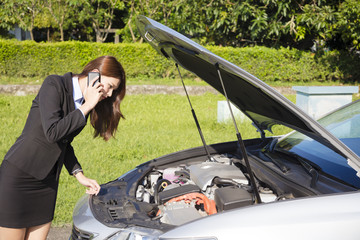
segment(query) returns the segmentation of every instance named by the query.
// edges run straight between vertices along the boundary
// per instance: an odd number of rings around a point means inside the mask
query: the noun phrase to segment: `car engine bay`
[[[261,203],[257,202],[249,176],[237,142],[232,142],[210,145],[209,149],[211,160],[204,153],[204,149],[199,147],[167,155],[144,163],[113,181],[102,185],[100,193],[90,197],[89,205],[92,213],[98,221],[109,227],[122,228],[137,226],[155,229],[165,232],[176,227],[197,219],[231,210],[258,204],[263,204],[302,197],[331,193],[353,191],[354,189],[324,175],[320,174],[315,187],[311,187],[312,178],[298,162],[285,161],[286,165],[290,170],[284,174],[272,161],[264,157],[263,148],[271,139],[266,142],[256,139],[245,141],[249,153],[249,157],[256,180],[256,191],[260,195]]]
[[[181,225],[185,223],[199,218],[228,210],[253,204],[254,200],[249,183],[248,179],[229,157],[225,155],[213,156],[213,161],[207,161],[186,166],[173,167],[160,170],[155,170],[149,173],[138,187],[136,193],[136,199],[142,202],[155,203],[158,207],[158,211],[154,217],[159,218],[161,222],[173,225]],[[277,197],[272,190],[266,187],[259,187],[261,197],[264,202],[276,201]]]
[[[253,205],[257,203],[245,168],[237,149],[236,143],[220,144],[231,151],[212,152],[211,159],[204,156],[201,147],[192,149],[196,151],[166,156],[160,159],[155,159],[141,165],[114,181],[102,185],[100,193],[90,198],[90,206],[95,218],[107,226],[112,227],[126,227],[134,225],[167,231],[175,227],[200,218],[234,209]],[[257,190],[261,197],[262,204],[292,198],[291,189],[287,195],[277,189],[273,188],[257,179]]]

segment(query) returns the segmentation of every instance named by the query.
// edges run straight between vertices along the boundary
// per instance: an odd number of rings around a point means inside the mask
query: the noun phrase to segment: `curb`
[[[185,92],[182,86],[177,86],[155,85],[127,85],[127,94],[131,95],[144,94],[174,94],[185,95]],[[6,94],[18,96],[23,96],[31,94],[36,95],[40,88],[40,85],[0,85],[0,94]],[[218,92],[213,88],[209,86],[186,86],[186,89],[189,95],[201,95],[209,92],[211,93],[218,94]],[[290,88],[292,87],[276,87],[274,88],[282,94],[295,94],[295,91]]]

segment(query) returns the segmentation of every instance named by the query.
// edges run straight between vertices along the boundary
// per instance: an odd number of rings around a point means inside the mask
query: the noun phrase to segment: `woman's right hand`
[[[93,85],[94,83],[97,79],[95,79],[86,87],[85,91],[84,96],[85,101],[83,105],[80,106],[81,111],[86,115],[95,107],[100,100],[104,93],[104,89],[103,85],[99,82],[95,83],[95,85]]]
[[[93,195],[97,195],[99,192],[101,187],[100,186],[97,182],[96,180],[90,179],[84,176],[83,172],[78,172],[80,173],[75,174],[76,179],[80,182],[79,183],[86,187],[87,187],[86,192],[88,194]]]

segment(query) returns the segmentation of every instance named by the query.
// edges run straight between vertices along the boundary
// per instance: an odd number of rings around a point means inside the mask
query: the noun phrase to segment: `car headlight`
[[[123,229],[119,231],[107,238],[107,240],[158,240],[158,236],[164,233],[158,230],[140,227],[128,227],[130,228]]]
[[[217,240],[217,238],[215,237],[191,237],[189,238],[159,238],[159,240],[181,240],[179,239],[184,240]]]

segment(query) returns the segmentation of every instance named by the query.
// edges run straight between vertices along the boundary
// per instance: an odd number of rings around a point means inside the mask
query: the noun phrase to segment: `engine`
[[[233,161],[232,158],[225,155],[218,155],[213,157],[213,160],[194,164],[162,169],[155,169],[148,174],[138,186],[136,194],[136,199],[143,202],[154,203],[159,207],[153,218],[159,218],[161,222],[173,225],[181,225],[187,222],[206,216],[229,210],[254,204],[254,200],[251,187],[247,177]],[[263,202],[270,202],[275,201],[277,197],[271,189],[259,186],[260,196]]]

